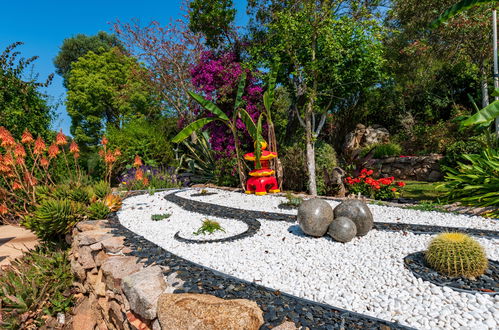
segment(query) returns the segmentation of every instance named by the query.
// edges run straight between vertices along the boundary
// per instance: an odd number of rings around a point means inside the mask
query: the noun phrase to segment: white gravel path
[[[417,235],[373,230],[367,235],[344,244],[325,238],[316,239],[299,235],[296,225],[290,223],[260,220],[262,226],[255,236],[228,243],[210,243],[207,249],[205,244],[199,245],[182,243],[173,239],[175,232],[188,233],[194,231],[206,216],[186,211],[163,199],[167,191],[153,195],[141,195],[126,199],[118,216],[124,226],[175,254],[225,273],[305,298],[422,329],[497,329],[499,325],[499,296],[493,297],[485,295],[461,293],[417,279],[403,266],[403,258],[408,254],[425,249],[432,235]],[[424,212],[393,207],[370,205],[376,222],[397,222],[479,228],[499,231],[499,222],[482,218],[433,212]],[[218,190],[218,194],[198,197],[189,196],[196,190],[189,190],[178,194],[183,197],[210,203],[245,209],[285,213],[296,213],[276,207],[285,198],[273,196],[255,196]],[[490,259],[499,260],[499,241],[481,238],[480,242],[484,247]],[[239,221],[219,219],[224,229],[235,227],[244,232]],[[150,215],[166,212],[172,213],[171,217],[162,221],[151,221]],[[334,207],[338,202],[330,201]]]

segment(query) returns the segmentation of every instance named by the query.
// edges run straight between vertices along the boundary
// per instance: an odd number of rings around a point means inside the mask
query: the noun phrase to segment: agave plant
[[[198,138],[194,141],[184,140],[182,143],[188,152],[183,154],[180,159],[180,167],[194,175],[195,176],[190,179],[195,182],[208,182],[213,181],[213,178],[216,167],[215,153],[212,149],[209,140],[208,132],[204,131],[196,137]]]
[[[480,206],[494,206],[499,207],[499,154],[498,150],[488,149],[479,155],[463,155],[464,159],[470,163],[467,164],[459,163],[456,169],[450,168],[446,168],[447,171],[445,187],[449,189],[449,199],[453,201],[459,201],[467,205]],[[499,217],[499,209],[490,214],[495,217]]]

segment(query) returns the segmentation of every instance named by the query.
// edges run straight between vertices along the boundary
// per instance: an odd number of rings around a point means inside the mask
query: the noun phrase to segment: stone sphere
[[[350,219],[346,217],[339,217],[334,219],[332,223],[329,226],[327,233],[335,240],[344,243],[351,241],[355,237],[357,233],[357,229],[355,223]]]
[[[297,219],[300,226],[304,233],[311,236],[320,237],[326,233],[328,228],[334,217],[332,207],[326,201],[319,199],[310,199],[301,203],[298,209]]]
[[[351,219],[355,223],[357,231],[357,236],[362,236],[366,235],[373,226],[373,218],[372,214],[370,210],[365,202],[357,199],[349,199],[340,203],[334,210],[334,218],[345,217]]]

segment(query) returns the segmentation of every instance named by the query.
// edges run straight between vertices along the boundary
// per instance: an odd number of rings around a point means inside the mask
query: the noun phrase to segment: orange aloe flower
[[[6,205],[4,204],[0,204],[0,213],[1,215],[6,214],[8,213],[8,209]]]
[[[25,159],[23,158],[18,157],[20,158],[16,158],[16,164],[21,166],[24,165],[25,165]]]
[[[44,167],[45,168],[47,168],[49,165],[50,161],[45,157],[43,157],[42,159],[41,157],[40,164],[40,165]]]
[[[27,171],[24,174],[24,180],[27,184],[31,186],[35,186],[38,183],[36,178]]]
[[[2,140],[1,144],[0,145],[3,147],[7,148],[12,147],[16,145],[16,141],[15,140],[12,136],[10,132],[6,129],[2,127],[3,129],[0,133],[0,140]]]
[[[17,190],[22,189],[22,185],[17,181],[14,181],[13,186],[12,184],[12,189],[15,190]]]
[[[11,166],[14,165],[14,160],[12,156],[10,155],[12,154],[6,154],[3,158],[3,164],[7,166]]]
[[[143,163],[141,159],[138,155],[136,155],[134,161],[133,166],[138,167],[142,166],[143,164]]]
[[[62,129],[61,129],[59,133],[56,136],[56,145],[61,146],[68,144],[66,136],[63,134]]]
[[[139,181],[142,181],[144,178],[144,174],[142,170],[140,169],[138,169],[135,174],[135,179]]]
[[[77,152],[76,151],[73,155],[73,156],[75,160],[79,158],[80,156],[81,155]]]
[[[112,152],[107,152],[105,155],[104,159],[105,163],[110,164],[115,162],[116,160],[116,158]]]
[[[41,154],[46,150],[46,146],[44,140],[39,136],[35,142],[34,153],[34,154],[38,155]]]
[[[70,152],[74,154],[74,153],[78,153],[79,152],[79,148],[75,141],[72,141],[70,145],[70,149],[69,147]]]
[[[114,156],[118,158],[119,157],[123,154],[121,153],[120,149],[116,148],[118,149],[115,149],[114,154]]]
[[[28,131],[30,130],[26,129],[25,130],[22,135],[21,140],[22,143],[26,144],[30,144],[34,142],[34,140],[32,134]]]
[[[147,186],[149,183],[149,181],[147,177],[144,177],[142,181],[145,186]]]
[[[50,159],[54,158],[61,152],[56,144],[52,144],[49,148],[48,150],[48,154]]]
[[[101,141],[102,146],[103,145],[107,145],[108,141],[108,140],[105,136],[104,134]]]
[[[26,156],[26,152],[22,144],[17,144],[14,150],[14,155],[18,158],[24,158]]]

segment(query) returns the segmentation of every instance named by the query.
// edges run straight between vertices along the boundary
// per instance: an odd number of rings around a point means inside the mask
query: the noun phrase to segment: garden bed
[[[404,258],[412,253],[424,250],[434,233],[451,230],[464,231],[475,236],[485,248],[489,259],[498,260],[499,254],[497,247],[499,221],[484,218],[433,212],[425,212],[385,206],[370,205],[375,221],[375,229],[365,236],[344,244],[325,238],[311,238],[304,235],[295,223],[296,210],[283,210],[278,207],[285,198],[274,196],[255,197],[233,192],[216,190],[216,195],[192,197],[193,189],[137,196],[126,199],[118,216],[122,233],[128,235],[130,244],[142,247],[138,255],[152,262],[171,262],[170,256],[174,255],[246,281],[272,288],[277,291],[326,305],[317,309],[329,308],[329,313],[342,309],[417,328],[453,328],[461,326],[495,326],[498,320],[499,296],[466,293],[435,285],[416,277],[404,265]],[[248,227],[245,235],[234,240],[199,245],[174,239],[182,226],[198,224],[206,217],[231,219],[236,223],[245,222]],[[264,310],[266,325],[272,326],[287,318],[298,324],[311,327],[328,324],[320,312],[313,309],[295,314],[279,305],[268,310]],[[193,286],[185,286],[185,292],[197,292],[199,285],[195,285],[199,277],[190,275],[189,270],[182,279]],[[166,221],[151,221],[151,215],[164,212],[168,208],[172,216]],[[221,294],[230,298],[234,293],[217,284]],[[177,270],[183,269],[188,262],[182,259]],[[259,297],[253,298],[260,304],[275,306],[271,302],[259,303]],[[166,250],[159,253],[156,244]],[[328,201],[333,207],[339,202]]]

